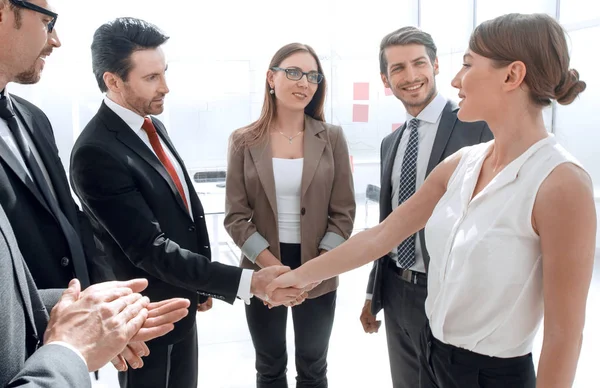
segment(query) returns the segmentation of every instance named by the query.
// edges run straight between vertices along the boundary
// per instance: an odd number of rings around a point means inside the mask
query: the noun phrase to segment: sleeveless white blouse
[[[479,193],[471,200],[483,162],[494,141],[468,147],[449,182],[447,191],[436,206],[425,228],[426,244],[431,257],[428,275],[428,296],[425,307],[433,335],[440,341],[481,354],[505,358],[520,356],[531,352],[532,344],[543,315],[542,270],[540,239],[532,227],[532,212],[539,187],[549,174],[561,163],[579,164],[551,135],[536,143],[508,165]]]

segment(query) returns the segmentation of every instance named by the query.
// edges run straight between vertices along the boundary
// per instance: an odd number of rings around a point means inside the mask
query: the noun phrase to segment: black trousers
[[[427,296],[427,282],[426,277],[423,273],[414,282],[408,282],[400,277],[395,262],[391,262],[385,269],[382,278],[382,295],[387,343],[393,387],[398,388],[415,388],[419,386],[419,373],[420,365],[418,355],[420,351],[420,337],[427,320],[425,312],[425,300]]]
[[[432,336],[429,326],[426,326],[422,333],[421,372],[421,388],[427,387],[446,388],[536,388],[536,377],[531,353],[523,356],[508,358],[491,357],[443,343]]]
[[[190,331],[180,342],[168,345],[154,345],[151,340],[148,344],[150,355],[143,358],[144,366],[139,369],[133,369],[129,368],[126,372],[119,372],[118,377],[121,388],[198,388],[198,350],[197,329],[195,323],[193,327]]]
[[[296,388],[327,388],[327,354],[334,318],[336,299],[336,290],[317,298],[305,300],[303,304],[291,308],[295,338],[295,360],[297,373],[296,382]],[[286,327],[288,308],[283,306],[270,309],[263,304],[261,300],[253,298],[251,304],[246,306],[246,316],[256,355],[257,388],[288,388],[286,374],[287,370]],[[285,244],[280,244],[282,263],[294,269],[301,265],[300,244]]]

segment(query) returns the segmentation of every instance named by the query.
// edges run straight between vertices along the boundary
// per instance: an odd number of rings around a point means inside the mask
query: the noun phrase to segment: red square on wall
[[[352,121],[355,122],[368,122],[368,117],[369,107],[368,105],[358,104],[354,104],[353,107],[353,117]]]
[[[369,83],[354,83],[354,87],[353,98],[355,100],[369,100]]]

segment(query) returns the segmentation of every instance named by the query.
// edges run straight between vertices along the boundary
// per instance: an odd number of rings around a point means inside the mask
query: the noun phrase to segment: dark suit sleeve
[[[90,280],[90,284],[94,284],[103,282],[116,280],[116,277],[105,255],[97,246],[90,221],[86,214],[77,208],[77,215],[79,223],[81,240],[85,254]]]
[[[40,347],[25,363],[23,367],[19,372],[8,384],[5,388],[58,388],[73,387],[82,388],[91,387],[91,382],[87,368],[83,361],[71,350],[61,346],[54,345]]]
[[[139,191],[129,169],[103,148],[95,145],[83,145],[73,151],[71,166],[71,177],[74,190],[94,218],[111,236],[134,265],[160,280],[182,288],[194,291],[200,290],[223,296],[226,301],[232,304],[236,296],[242,269],[211,261],[204,256],[182,248],[163,233],[159,224],[152,211]]]

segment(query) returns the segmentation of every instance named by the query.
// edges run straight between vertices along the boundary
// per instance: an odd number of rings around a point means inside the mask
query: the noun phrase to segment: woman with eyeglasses
[[[266,74],[264,104],[258,120],[234,132],[230,138],[226,184],[225,228],[242,252],[241,267],[255,269],[282,264],[293,269],[301,266],[311,259],[343,243],[351,235],[355,213],[355,204],[352,175],[347,145],[341,128],[324,122],[324,103],[326,92],[326,83],[318,56],[310,46],[293,43],[280,48],[272,59]],[[297,379],[297,387],[327,388],[327,351],[334,318],[336,299],[337,277],[307,286],[308,297],[286,306],[273,307],[255,298],[246,307],[246,317],[256,354],[257,388],[276,388],[287,387],[286,320],[290,306],[294,326]]]
[[[461,99],[458,118],[464,121],[486,121],[496,139],[487,143],[464,148],[436,167],[419,190],[378,226],[358,234],[334,250],[275,280],[267,289],[304,285],[339,274],[378,258],[423,226],[431,259],[428,272],[428,295],[425,308],[429,324],[422,333],[421,387],[458,388],[527,388],[572,387],[583,338],[586,303],[594,261],[597,223],[592,182],[589,175],[577,161],[545,128],[542,110],[554,101],[567,106],[587,87],[571,67],[564,29],[547,14],[509,14],[481,23],[472,34],[462,67],[452,82]],[[543,321],[543,342],[536,376],[531,352],[538,328]]]

